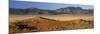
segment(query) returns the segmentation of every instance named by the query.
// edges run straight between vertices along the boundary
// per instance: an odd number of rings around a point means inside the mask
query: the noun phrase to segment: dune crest
[[[25,32],[33,32],[46,31],[52,31],[61,30],[65,30],[78,29],[84,29],[93,28],[93,22],[91,21],[87,21],[82,19],[78,19],[67,21],[61,21],[50,19],[43,17],[39,16],[35,16],[35,17],[27,19],[21,20],[22,21],[17,21],[12,24],[8,25],[10,26],[9,30],[10,28],[10,33],[14,33]],[[16,30],[17,30],[17,31],[16,32]]]

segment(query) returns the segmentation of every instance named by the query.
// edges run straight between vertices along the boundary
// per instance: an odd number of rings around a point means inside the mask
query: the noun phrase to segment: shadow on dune
[[[12,23],[10,23],[9,28],[9,33],[22,33],[31,32],[35,32],[48,31],[53,31],[66,30],[79,29],[88,29],[93,28],[93,21],[88,20],[78,19],[67,21],[60,21],[46,18],[38,16],[36,17],[35,17],[23,20],[14,22]]]

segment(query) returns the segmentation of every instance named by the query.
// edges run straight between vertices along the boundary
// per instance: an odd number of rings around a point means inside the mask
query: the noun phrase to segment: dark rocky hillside
[[[32,8],[21,9],[19,8],[9,8],[9,14],[17,14],[21,15],[32,14],[45,14],[52,15],[65,14],[88,14],[93,15],[93,9],[83,9],[80,7],[64,7],[66,8],[61,8],[54,10],[48,10],[44,9]]]

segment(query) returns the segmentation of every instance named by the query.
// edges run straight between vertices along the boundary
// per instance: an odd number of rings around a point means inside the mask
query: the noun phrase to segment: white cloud
[[[94,5],[94,0],[15,0],[18,1],[25,1],[38,2],[45,2],[54,3],[58,3],[71,4],[77,4],[90,5]]]

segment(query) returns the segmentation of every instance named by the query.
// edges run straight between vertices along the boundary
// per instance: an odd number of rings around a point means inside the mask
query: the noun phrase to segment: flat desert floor
[[[67,15],[63,14],[65,15],[9,15],[9,22],[12,22],[22,20],[30,18],[37,16],[39,16],[47,18],[56,20],[65,21],[77,19],[81,19],[88,20],[93,20],[94,16],[93,18],[93,15],[71,15],[65,14]]]

